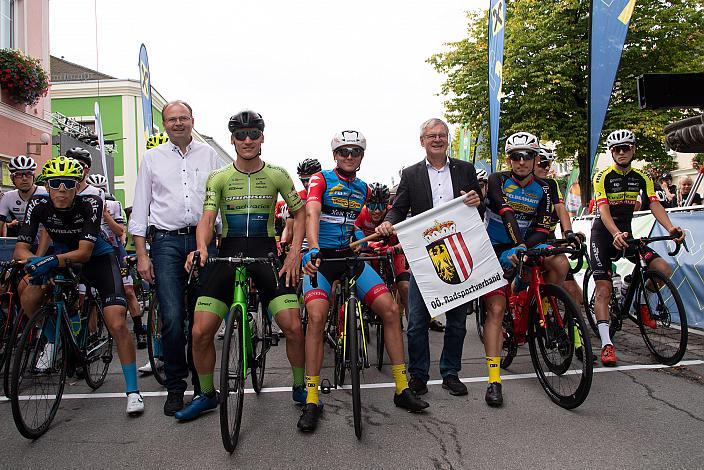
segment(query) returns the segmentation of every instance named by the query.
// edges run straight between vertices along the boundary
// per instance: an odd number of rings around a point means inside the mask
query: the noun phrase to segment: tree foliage
[[[589,0],[508,0],[507,9],[503,71],[504,83],[499,137],[501,142],[511,133],[521,130],[537,133],[543,141],[561,141],[557,154],[563,159],[587,152],[587,105],[589,49]],[[609,131],[618,128],[631,128],[638,136],[638,157],[654,163],[672,161],[666,153],[662,129],[666,124],[693,114],[694,110],[640,110],[637,97],[636,77],[645,73],[702,71],[701,59],[704,55],[704,0],[639,0],[634,11],[602,134],[602,140]],[[447,44],[447,49],[430,57],[428,61],[436,70],[446,76],[440,93],[448,98],[445,103],[447,119],[451,122],[469,126],[474,134],[481,130],[488,136],[487,16],[485,12],[468,12],[467,39]],[[488,144],[482,150],[488,157]]]

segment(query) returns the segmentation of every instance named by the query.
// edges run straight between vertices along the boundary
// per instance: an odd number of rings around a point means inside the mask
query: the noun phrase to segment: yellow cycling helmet
[[[151,149],[169,141],[168,135],[165,133],[160,133],[152,135],[148,138],[146,146],[147,149]]]
[[[41,180],[45,181],[48,179],[62,177],[66,178],[83,179],[83,169],[81,165],[77,160],[63,156],[59,156],[49,160],[44,164],[41,175]]]

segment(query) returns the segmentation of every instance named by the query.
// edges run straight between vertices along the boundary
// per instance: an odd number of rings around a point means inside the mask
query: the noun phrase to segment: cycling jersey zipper
[[[251,174],[249,173],[247,174],[248,178],[248,192],[247,197],[248,195],[247,204],[247,208],[246,229],[246,236],[249,237],[249,223],[250,215],[251,193]]]

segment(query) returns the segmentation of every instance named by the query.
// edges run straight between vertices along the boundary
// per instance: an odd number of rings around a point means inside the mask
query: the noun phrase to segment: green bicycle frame
[[[240,333],[242,336],[242,344],[244,345],[243,360],[243,378],[246,380],[248,368],[247,360],[253,354],[253,348],[251,330],[247,316],[247,292],[249,276],[246,266],[237,266],[235,269],[235,278],[233,296],[233,301],[230,307],[231,312],[235,306],[241,306],[242,315]]]

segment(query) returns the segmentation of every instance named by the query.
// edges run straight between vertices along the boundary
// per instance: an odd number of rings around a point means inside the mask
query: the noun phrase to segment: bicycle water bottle
[[[612,278],[612,288],[614,295],[619,302],[619,304],[622,300],[623,294],[623,281],[620,275],[614,272]]]
[[[72,315],[71,314],[69,318],[70,320],[71,329],[73,336],[77,336],[81,329],[81,319],[79,313],[75,310]]]
[[[632,275],[628,274],[623,279],[621,290],[622,297],[625,298],[629,289],[630,285],[632,281]]]

